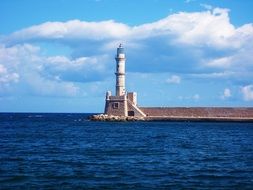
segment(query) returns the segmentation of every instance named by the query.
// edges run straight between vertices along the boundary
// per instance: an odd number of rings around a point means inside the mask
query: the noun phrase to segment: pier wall
[[[236,107],[238,108],[232,107],[234,108],[226,107],[227,108],[219,107],[140,107],[141,110],[145,113],[147,117],[193,117],[200,118],[198,117],[207,118],[213,118],[217,117],[217,118],[221,117],[230,118],[253,118],[253,108],[248,108],[243,107],[245,108]]]

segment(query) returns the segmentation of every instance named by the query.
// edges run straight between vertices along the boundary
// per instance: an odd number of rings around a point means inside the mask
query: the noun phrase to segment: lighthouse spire
[[[125,95],[126,91],[125,93],[125,60],[126,60],[123,46],[121,43],[117,49],[117,53],[115,57],[116,63],[116,73],[115,71],[116,79],[116,96],[120,96]]]

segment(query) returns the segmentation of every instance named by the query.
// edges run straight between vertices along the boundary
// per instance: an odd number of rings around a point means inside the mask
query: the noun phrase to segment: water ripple
[[[81,114],[0,114],[0,189],[131,189],[253,189],[253,123],[212,123],[178,122],[143,122],[123,123],[91,122],[87,120],[87,115]]]

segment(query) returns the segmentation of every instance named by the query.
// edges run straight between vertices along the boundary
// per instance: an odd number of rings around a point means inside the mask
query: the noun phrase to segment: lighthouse
[[[116,56],[115,55],[116,65],[116,69],[115,73],[116,77],[116,86],[115,95],[112,95],[111,91],[107,91],[106,93],[105,104],[104,114],[111,116],[121,116],[125,117],[130,116],[145,117],[145,113],[144,113],[138,108],[137,103],[137,93],[135,92],[130,92],[126,93],[125,84],[125,63],[126,59],[123,46],[124,45],[120,44],[117,49]]]
[[[125,95],[126,91],[125,93],[125,60],[126,60],[123,46],[121,43],[117,49],[117,53],[115,57],[116,63],[116,73],[115,71],[116,79],[116,96],[121,96]]]

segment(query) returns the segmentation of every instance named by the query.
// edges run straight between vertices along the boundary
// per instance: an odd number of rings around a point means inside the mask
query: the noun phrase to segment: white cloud
[[[252,24],[247,24],[240,27],[236,28],[230,23],[229,10],[218,8],[213,8],[215,9],[199,12],[195,12],[191,13],[183,12],[172,14],[165,18],[154,22],[131,27],[125,24],[116,22],[111,20],[99,22],[88,22],[76,20],[72,20],[67,22],[49,22],[34,26],[15,32],[4,39],[4,43],[11,44],[36,41],[43,41],[54,40],[69,46],[76,44],[78,48],[82,47],[95,54],[102,50],[107,51],[114,49],[116,44],[122,41],[135,50],[142,51],[147,51],[146,47],[150,46],[154,42],[153,38],[161,39],[160,46],[164,46],[164,49],[172,47],[167,45],[179,46],[187,52],[190,47],[195,52],[198,57],[198,61],[202,61],[202,63],[215,68],[230,67],[236,59],[228,55],[222,56],[209,57],[204,56],[208,48],[215,48],[218,50],[231,49],[237,51],[232,54],[237,55],[243,47],[250,43],[248,42],[253,40],[253,28]],[[247,54],[252,51],[247,51],[248,48],[246,48]],[[190,56],[194,57],[194,54]]]
[[[3,94],[7,94],[12,91],[12,86],[17,86],[19,82],[20,84],[21,77],[20,72],[22,72],[21,68],[22,68],[21,62],[22,62],[28,59],[30,60],[34,57],[29,55],[34,54],[32,53],[36,51],[36,47],[34,50],[30,45],[26,45],[20,46],[22,45],[17,45],[14,47],[7,48],[2,44],[0,44],[0,95]]]
[[[168,83],[179,84],[181,82],[181,78],[180,77],[176,75],[173,75],[165,81]]]
[[[226,88],[225,90],[224,88],[224,97],[230,97],[231,96],[231,92],[230,89]]]
[[[229,88],[225,88],[223,94],[221,95],[221,99],[226,99],[231,97],[232,96],[231,91]]]
[[[85,92],[80,92],[80,88],[72,82],[80,81],[85,82],[99,80],[106,75],[105,68],[105,64],[106,56],[90,57],[81,57],[74,59],[70,59],[64,56],[42,56],[38,47],[28,44],[18,45],[10,47],[0,46],[0,93],[5,94],[7,90],[11,91],[11,83],[15,83],[19,82],[18,86],[14,85],[12,91],[18,90],[18,93],[26,93],[53,96],[75,96]]]
[[[206,63],[207,66],[219,68],[226,68],[230,67],[233,62],[232,63],[232,58],[230,57],[221,57],[223,58],[219,58],[211,60],[211,61]]]
[[[6,39],[7,42],[13,43],[19,43],[25,41],[41,39],[50,40],[61,40],[65,41],[77,39],[97,40],[98,41],[108,39],[112,39],[116,38],[125,37],[129,32],[129,28],[126,24],[118,23],[112,20],[99,22],[88,22],[77,20],[71,20],[66,22],[47,22],[42,24],[29,27],[13,33],[8,37]]]
[[[80,91],[80,88],[74,84],[70,82],[59,81],[55,80],[50,80],[42,77],[40,76],[35,73],[25,77],[28,79],[26,82],[32,89],[32,93],[37,95],[48,96],[75,96],[79,95]]]
[[[237,27],[230,22],[229,9],[212,8],[208,5],[201,5],[208,9],[200,12],[181,12],[172,14],[155,22],[132,26],[117,22],[112,20],[99,22],[89,22],[77,20],[72,20],[65,22],[48,22],[22,29],[0,39],[0,63],[2,67],[1,81],[18,81],[24,84],[28,84],[29,73],[36,75],[38,83],[41,81],[51,82],[56,85],[64,85],[71,84],[78,87],[77,82],[82,82],[99,81],[104,80],[107,74],[111,74],[114,67],[113,56],[115,52],[115,47],[121,42],[126,43],[127,63],[127,72],[147,73],[174,72],[181,76],[181,74],[188,74],[189,78],[193,78],[197,79],[202,78],[221,78],[233,81],[242,80],[243,84],[249,83],[253,75],[253,60],[252,56],[253,46],[253,27],[252,23]],[[70,51],[69,56],[58,54],[48,56],[43,53],[44,46],[39,43],[55,43],[69,47]],[[168,78],[166,82],[171,83],[179,84],[181,80],[180,76],[175,75]],[[31,85],[34,89],[36,85]]]
[[[231,47],[231,41],[229,42],[227,41],[229,37],[233,36],[235,32],[234,25],[230,24],[228,15],[228,11],[229,10],[225,9],[216,8],[211,11],[207,11],[191,13],[183,12],[173,14],[167,17],[156,22],[145,24],[132,28],[132,36],[135,38],[139,37],[144,38],[149,38],[153,36],[157,36],[161,35],[168,38],[173,41],[180,43],[192,45],[205,45],[217,47]]]
[[[45,61],[47,65],[56,67],[56,69],[61,70],[67,70],[71,69],[80,70],[81,68],[85,66],[89,69],[93,68],[95,70],[102,70],[104,69],[104,65],[103,64],[99,64],[99,61],[102,61],[102,59],[106,59],[106,57],[81,57],[74,59],[70,59],[64,56],[53,56],[45,58]]]
[[[17,73],[13,72],[9,72],[4,66],[5,65],[0,64],[0,95],[3,94],[7,94],[10,89],[10,85],[13,83],[17,83],[19,80],[19,75]]]
[[[0,44],[0,64],[3,64],[8,70],[12,70],[17,69],[17,67],[25,62],[30,61],[36,61],[37,57],[37,53],[41,50],[40,49],[38,46],[34,46],[29,44],[25,44],[21,45],[18,44],[14,46],[8,47],[2,44]]]
[[[5,67],[4,65],[0,64],[0,84],[3,83],[5,83],[18,82],[19,78],[19,75],[18,74],[14,72],[12,73],[8,72],[8,71]]]
[[[242,86],[241,91],[243,95],[243,99],[246,101],[252,101],[253,99],[253,85],[248,85],[243,87]]]
[[[185,0],[185,3],[190,3],[195,1],[197,0]]]
[[[3,83],[7,83],[18,82],[19,80],[19,74],[15,73],[16,72],[12,73],[8,73],[8,71],[2,66],[4,65],[0,65],[0,84]]]
[[[55,56],[47,57],[43,59],[45,63],[44,66],[44,70],[47,75],[52,77],[57,75],[59,79],[66,81],[78,82],[82,82],[97,81],[103,79],[107,74],[107,68],[106,64],[108,60],[108,56],[104,55],[99,55],[101,56],[87,57],[81,57],[74,59],[70,59],[64,56]]]
[[[213,7],[211,5],[207,4],[200,4],[200,6],[208,10],[211,10]]]
[[[132,27],[122,23],[118,23],[112,20],[99,22],[89,22],[77,20],[72,20],[65,22],[47,22],[40,25],[36,25],[13,33],[5,38],[5,41],[11,43],[19,43],[24,41],[37,40],[53,40],[51,39],[62,41],[66,43],[72,40],[93,40],[97,41],[123,39],[128,41],[148,38],[156,36],[166,36],[179,42],[193,45],[202,44],[217,46],[222,46],[231,47],[235,43],[236,37],[233,42],[229,39],[238,33],[243,34],[247,31],[251,31],[252,26],[245,26],[236,30],[234,26],[229,22],[228,9],[215,8],[211,11],[207,11],[191,13],[184,12],[176,13],[155,22]]]

